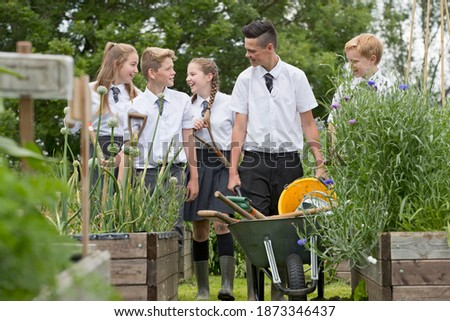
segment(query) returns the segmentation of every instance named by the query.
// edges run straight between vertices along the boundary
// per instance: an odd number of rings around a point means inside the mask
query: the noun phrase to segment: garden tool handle
[[[312,208],[300,211],[293,212],[284,214],[278,215],[269,216],[268,219],[291,218],[302,216],[308,214],[314,214],[326,211],[330,211],[331,210],[331,206],[326,206],[324,207]]]
[[[198,215],[204,218],[217,218],[221,220],[225,223],[230,224],[240,222],[240,221],[229,216],[227,214],[216,211],[210,210],[201,210],[197,212]]]
[[[216,156],[218,156],[225,166],[227,168],[229,168],[231,166],[229,162],[220,150],[214,146],[209,143],[205,141],[199,137],[194,133],[194,137],[203,144],[209,148],[213,149]]]
[[[257,210],[250,204],[249,203],[249,208],[250,206],[251,210],[250,214],[254,217],[258,219],[266,219],[267,217],[262,213]],[[240,190],[240,186],[238,185],[236,185],[232,188],[239,197],[243,197],[241,192]]]
[[[234,193],[235,192],[237,196],[242,197],[242,194],[240,190],[240,186],[239,185],[235,185],[233,188]]]
[[[235,211],[237,212],[248,220],[255,220],[255,217],[254,217],[249,213],[223,195],[220,191],[216,191],[214,194],[215,197],[222,201],[231,208]]]

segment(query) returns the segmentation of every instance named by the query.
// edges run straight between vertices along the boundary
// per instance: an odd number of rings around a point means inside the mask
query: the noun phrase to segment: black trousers
[[[278,214],[278,200],[286,185],[303,176],[303,170],[299,154],[298,152],[278,153],[265,153],[261,152],[245,151],[244,156],[239,168],[239,172],[241,181],[241,193],[252,201],[252,206],[262,213],[267,216]]]
[[[185,164],[182,163],[178,164],[172,164],[170,168],[170,177],[176,177],[179,185],[185,185],[186,174],[185,171]],[[148,168],[144,179],[145,185],[149,188],[151,193],[153,193],[161,167],[156,168]],[[174,231],[176,231],[178,235],[178,243],[181,248],[183,241],[183,228],[184,202],[183,202],[178,212],[178,217],[174,227]],[[141,169],[136,169],[136,175],[134,175],[135,178],[145,170]]]

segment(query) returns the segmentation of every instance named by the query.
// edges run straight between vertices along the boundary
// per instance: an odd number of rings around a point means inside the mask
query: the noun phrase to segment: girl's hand
[[[207,127],[207,126],[203,119],[195,119],[194,122],[194,130],[197,131],[201,130],[202,129]]]

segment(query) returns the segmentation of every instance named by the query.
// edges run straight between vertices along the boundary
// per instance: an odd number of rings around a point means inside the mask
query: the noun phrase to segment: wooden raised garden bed
[[[447,239],[447,233],[443,232],[392,232],[381,234],[376,256],[377,264],[362,269],[358,268],[352,268],[352,289],[354,290],[360,281],[364,278],[368,300],[378,301],[383,300],[450,300],[450,250]]]
[[[161,301],[178,300],[179,262],[179,253],[176,232],[170,232],[144,233],[125,233],[92,235],[89,242],[96,245],[98,250],[106,250],[110,252],[111,256],[111,281],[121,295],[123,300],[128,300],[139,301],[146,300]]]

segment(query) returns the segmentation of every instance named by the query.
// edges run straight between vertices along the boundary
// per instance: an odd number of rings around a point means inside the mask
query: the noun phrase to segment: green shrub
[[[43,285],[52,285],[55,281],[55,275],[66,267],[70,262],[70,253],[55,245],[62,243],[71,243],[68,239],[61,237],[58,233],[41,214],[42,207],[52,207],[56,201],[58,192],[62,185],[57,184],[47,176],[37,172],[23,174],[8,167],[4,158],[0,156],[0,201],[2,205],[0,209],[0,300],[28,300],[37,295]]]

